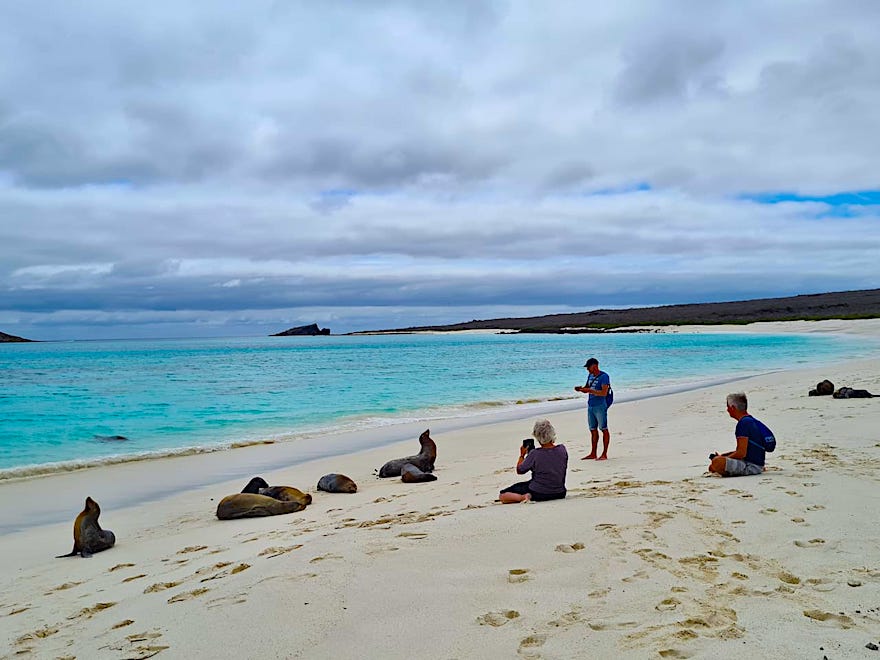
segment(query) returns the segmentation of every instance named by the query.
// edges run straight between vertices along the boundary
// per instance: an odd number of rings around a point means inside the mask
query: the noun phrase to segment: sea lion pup
[[[69,554],[58,556],[57,558],[74,556],[78,554],[85,558],[91,557],[93,553],[99,552],[112,547],[115,543],[115,536],[112,531],[102,529],[98,522],[101,510],[97,502],[88,496],[85,501],[85,507],[75,520],[73,528],[74,540],[73,550]]]
[[[264,479],[260,477],[253,477],[241,492],[244,493],[259,494],[261,489],[270,487]]]
[[[284,502],[296,502],[301,503],[303,508],[312,502],[312,496],[295,488],[287,486],[274,486],[259,489],[259,494]]]
[[[305,508],[305,504],[295,501],[283,501],[264,495],[249,493],[238,493],[223,498],[217,506],[216,515],[220,520],[226,520],[242,518],[272,516],[296,512]]]
[[[420,434],[419,441],[421,445],[421,450],[418,455],[392,460],[384,464],[377,475],[381,478],[397,476],[401,476],[401,470],[404,465],[408,463],[424,472],[433,472],[437,453],[436,443],[430,438],[429,429]]]
[[[347,475],[331,473],[320,478],[316,489],[332,493],[357,493],[357,484]]]
[[[826,379],[818,383],[817,384],[815,389],[809,391],[808,394],[810,396],[823,396],[832,395],[835,390],[832,382]]]
[[[438,480],[436,476],[432,474],[424,472],[409,462],[401,467],[401,480],[405,483],[417,483],[434,481]]]

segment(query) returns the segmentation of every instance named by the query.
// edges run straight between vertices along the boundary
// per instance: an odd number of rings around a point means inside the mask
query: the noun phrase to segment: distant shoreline
[[[668,326],[743,326],[760,322],[801,322],[834,320],[847,321],[880,318],[880,289],[802,295],[787,297],[713,303],[702,303],[610,310],[605,309],[583,312],[527,317],[475,320],[463,323],[354,332],[348,334],[402,334],[420,332],[492,331],[497,332],[575,334],[613,332],[656,332]]]

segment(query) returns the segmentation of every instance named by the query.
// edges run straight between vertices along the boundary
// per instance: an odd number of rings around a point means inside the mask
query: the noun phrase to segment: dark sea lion
[[[111,435],[107,436],[103,435],[96,435],[94,436],[96,440],[104,442],[128,441],[127,437],[120,435]]]
[[[244,493],[259,494],[260,489],[269,487],[268,483],[264,479],[260,477],[253,477],[241,492]]]
[[[75,520],[73,528],[74,540],[73,550],[69,554],[58,556],[57,558],[74,556],[78,554],[84,558],[91,557],[93,553],[99,552],[112,547],[115,543],[115,536],[112,531],[102,529],[98,522],[101,510],[98,503],[88,496],[85,501],[85,507]]]
[[[834,385],[828,379],[818,382],[815,389],[809,391],[808,394],[810,396],[823,396],[832,395],[834,391]]]
[[[401,467],[401,480],[405,483],[417,483],[434,481],[438,480],[436,476],[432,474],[424,472],[409,462]]]
[[[401,476],[401,470],[404,465],[409,463],[423,472],[433,472],[437,453],[436,443],[430,438],[429,429],[420,434],[419,441],[421,445],[421,450],[418,455],[392,460],[383,465],[379,471],[378,476],[382,478],[397,476]]]
[[[318,490],[334,493],[357,493],[357,484],[345,475],[332,473],[322,476],[317,485]]]
[[[302,504],[302,509],[312,502],[312,496],[295,488],[287,486],[274,486],[272,487],[260,488],[259,494],[284,502],[296,502]]]
[[[217,506],[216,515],[220,520],[225,520],[254,517],[272,516],[300,511],[306,506],[300,502],[290,501],[283,501],[264,495],[249,493],[238,493],[223,498]]]
[[[864,389],[855,389],[847,387],[842,387],[834,392],[832,396],[836,399],[867,398],[873,398],[875,395]]]

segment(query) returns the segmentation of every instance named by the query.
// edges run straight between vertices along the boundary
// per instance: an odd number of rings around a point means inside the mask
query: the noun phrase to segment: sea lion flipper
[[[79,554],[75,547],[70,553],[62,555],[56,556],[56,558],[63,558],[75,556]]]
[[[81,557],[86,558],[92,558],[93,554],[87,550],[83,549],[80,554]]]

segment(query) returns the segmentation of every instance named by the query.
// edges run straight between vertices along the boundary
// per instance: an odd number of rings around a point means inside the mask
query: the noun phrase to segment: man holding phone
[[[611,387],[610,378],[607,374],[599,369],[599,363],[596,358],[592,357],[587,360],[584,366],[588,371],[588,378],[585,386],[576,386],[574,390],[589,395],[587,411],[587,415],[591,438],[591,452],[581,460],[595,459],[600,460],[607,460],[607,453],[610,442],[610,432],[608,428],[607,417],[608,405],[606,398]],[[599,430],[602,430],[603,444],[603,451],[601,455],[597,456]]]

